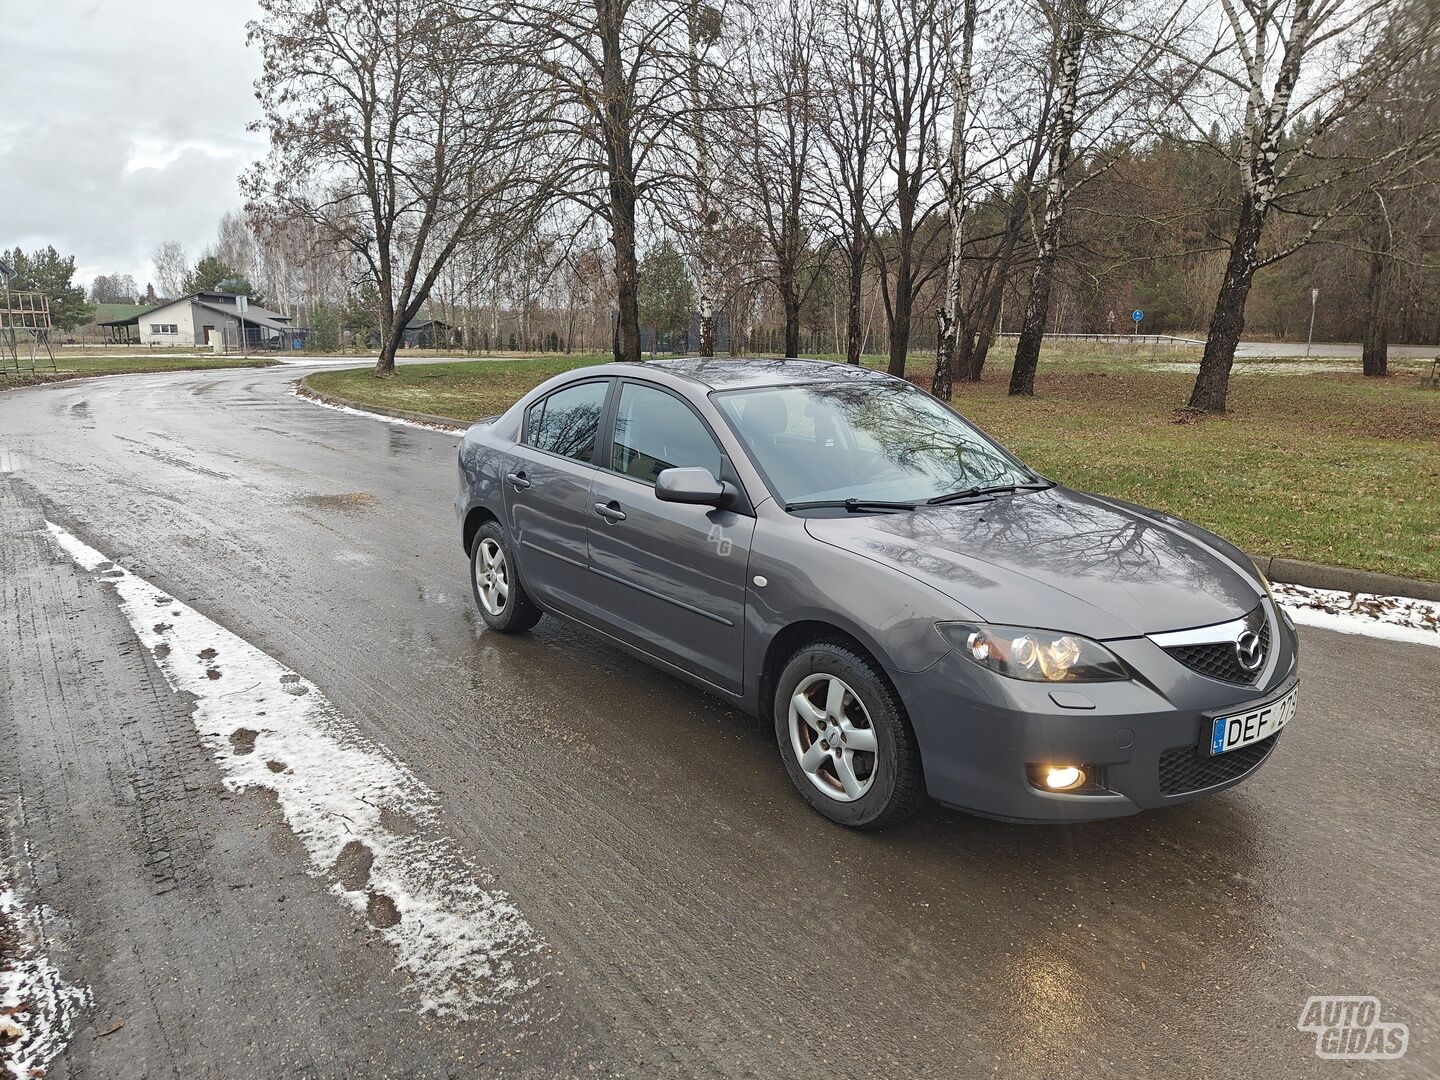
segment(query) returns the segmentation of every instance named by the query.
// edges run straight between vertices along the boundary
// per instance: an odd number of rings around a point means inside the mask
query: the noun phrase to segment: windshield
[[[932,397],[910,384],[897,381],[860,384],[831,382],[718,392],[712,397],[767,478],[778,499],[787,505],[816,501],[875,500],[915,503],[971,488],[1030,483],[1037,478],[1018,461]]]

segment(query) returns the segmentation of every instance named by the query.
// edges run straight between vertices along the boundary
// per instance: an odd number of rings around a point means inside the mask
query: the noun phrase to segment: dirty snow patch
[[[88,988],[67,985],[48,958],[48,938],[44,931],[46,908],[27,908],[13,890],[0,880],[0,1063],[6,1076],[24,1080],[41,1075],[70,1039],[75,1015],[89,1007],[92,999]]]
[[[1295,361],[1291,362],[1273,361],[1248,361],[1237,359],[1234,364],[1231,373],[1235,375],[1304,375],[1342,373],[1358,374],[1361,370],[1360,361]],[[1165,361],[1141,364],[1142,369],[1151,371],[1192,373],[1199,372],[1199,362]]]
[[[462,434],[459,428],[419,422],[368,411],[319,399],[302,392],[298,380],[289,391],[291,395],[316,406],[351,415],[359,416],[382,421],[388,424],[458,436]]]
[[[1347,633],[1440,647],[1440,603],[1396,596],[1317,589],[1292,584],[1271,582],[1273,594],[1286,609],[1295,623]]]
[[[211,620],[124,569],[58,526],[46,523],[59,546],[87,571],[104,570],[102,579],[117,590],[121,610],[175,692],[195,695],[192,719],[232,790],[262,788],[274,793],[287,823],[306,847],[316,875],[330,880],[330,889],[395,949],[398,968],[408,973],[419,994],[421,1011],[458,1019],[474,1018],[481,1007],[499,1004],[534,985],[523,962],[543,945],[509,897],[492,887],[452,841],[438,833],[439,798],[384,748],[371,742],[306,679]],[[386,825],[406,818],[416,826],[401,834]]]

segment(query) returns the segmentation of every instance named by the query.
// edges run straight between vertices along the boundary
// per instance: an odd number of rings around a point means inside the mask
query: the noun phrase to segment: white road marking
[[[216,623],[119,566],[60,527],[46,523],[60,547],[81,566],[116,588],[121,610],[173,689],[196,697],[192,717],[204,744],[215,756],[231,789],[265,788],[275,793],[288,825],[305,844],[316,874],[331,878],[330,891],[375,926],[396,951],[398,968],[408,972],[419,992],[421,1010],[459,1019],[472,1018],[480,1006],[497,1004],[534,985],[521,972],[520,961],[543,948],[536,934],[504,892],[482,886],[483,875],[448,838],[437,835],[439,798],[386,749],[371,742],[307,680]],[[336,866],[343,850],[359,843],[373,856],[367,882],[347,889]],[[382,925],[398,912],[394,926]]]
[[[28,1080],[44,1073],[47,1065],[59,1054],[71,1037],[75,1015],[89,1007],[91,1000],[89,988],[67,985],[47,956],[48,936],[43,932],[48,910],[42,906],[31,908],[22,904],[18,895],[0,880],[0,936],[8,936],[14,943],[13,955],[0,958],[0,1067],[16,1080]]]
[[[1296,624],[1396,641],[1440,647],[1440,603],[1405,597],[1316,589],[1285,583],[1271,582],[1274,595]]]

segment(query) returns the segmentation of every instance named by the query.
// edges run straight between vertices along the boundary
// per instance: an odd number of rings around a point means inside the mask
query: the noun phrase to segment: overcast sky
[[[259,72],[258,52],[245,46],[245,23],[258,13],[255,0],[41,0],[27,4],[5,0],[0,15],[0,88],[0,248],[53,246],[77,259],[77,281],[86,285],[98,273],[131,273],[142,290],[153,275],[149,253],[164,239],[180,240],[193,261],[213,238],[221,214],[242,205],[236,177],[266,149],[263,138],[244,130],[259,114],[251,85]]]

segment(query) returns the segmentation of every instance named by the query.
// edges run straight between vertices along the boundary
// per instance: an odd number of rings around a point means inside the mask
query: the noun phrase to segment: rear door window
[[[599,426],[609,387],[608,380],[582,383],[560,389],[530,406],[526,412],[524,443],[535,448],[579,461],[590,462],[593,458]]]

